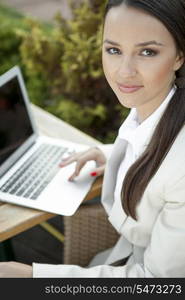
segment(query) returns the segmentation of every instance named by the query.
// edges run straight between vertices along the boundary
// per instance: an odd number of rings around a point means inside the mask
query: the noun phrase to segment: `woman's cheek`
[[[106,78],[108,82],[112,81],[110,80],[113,79],[114,75],[113,75],[115,71],[114,64],[113,64],[109,61],[107,59],[103,59],[103,70]]]
[[[108,82],[111,86],[115,83],[117,76],[117,71],[119,67],[118,64],[118,62],[115,62],[112,60],[106,58],[104,59],[103,60],[103,68],[105,76]]]
[[[174,63],[174,59],[170,58],[165,61],[165,58],[159,62],[156,66],[155,71],[153,73],[153,80],[158,84],[164,83],[170,81],[174,76],[174,69],[173,71]]]

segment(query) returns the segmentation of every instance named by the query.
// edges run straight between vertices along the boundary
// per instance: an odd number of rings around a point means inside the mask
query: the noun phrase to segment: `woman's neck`
[[[157,110],[159,106],[163,103],[169,94],[172,88],[171,86],[170,88],[165,94],[161,95],[160,95],[156,98],[143,104],[142,106],[136,107],[137,114],[138,116],[138,121],[140,125],[143,121],[144,121]]]

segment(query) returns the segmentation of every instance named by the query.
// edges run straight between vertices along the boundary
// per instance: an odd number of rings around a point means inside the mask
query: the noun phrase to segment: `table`
[[[38,210],[10,204],[0,202],[0,242],[4,241],[24,231],[49,219],[57,215],[54,214]],[[62,138],[71,141],[79,143],[86,144],[90,146],[99,146],[100,142],[77,129],[72,126],[40,108],[32,104],[32,108],[35,119],[39,132],[45,135],[57,138]],[[87,201],[95,197],[101,193],[102,177],[96,179],[91,189],[83,201]]]

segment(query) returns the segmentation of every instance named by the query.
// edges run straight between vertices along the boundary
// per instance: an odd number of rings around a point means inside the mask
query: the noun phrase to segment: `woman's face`
[[[106,17],[105,22],[103,38],[102,59],[104,72],[107,80],[122,105],[128,108],[136,107],[141,122],[150,115],[163,101],[169,92],[173,83],[176,70],[180,68],[183,63],[183,58],[180,58],[177,52],[176,46],[172,36],[163,24],[159,20],[143,11],[123,5],[116,7],[110,9]]]

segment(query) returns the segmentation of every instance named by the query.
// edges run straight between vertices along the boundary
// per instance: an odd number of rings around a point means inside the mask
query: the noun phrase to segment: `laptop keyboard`
[[[47,144],[42,144],[29,158],[3,185],[0,189],[2,192],[6,192],[10,194],[36,200],[43,190],[57,173],[60,169],[58,165],[61,161],[62,155],[69,149],[64,147]]]

